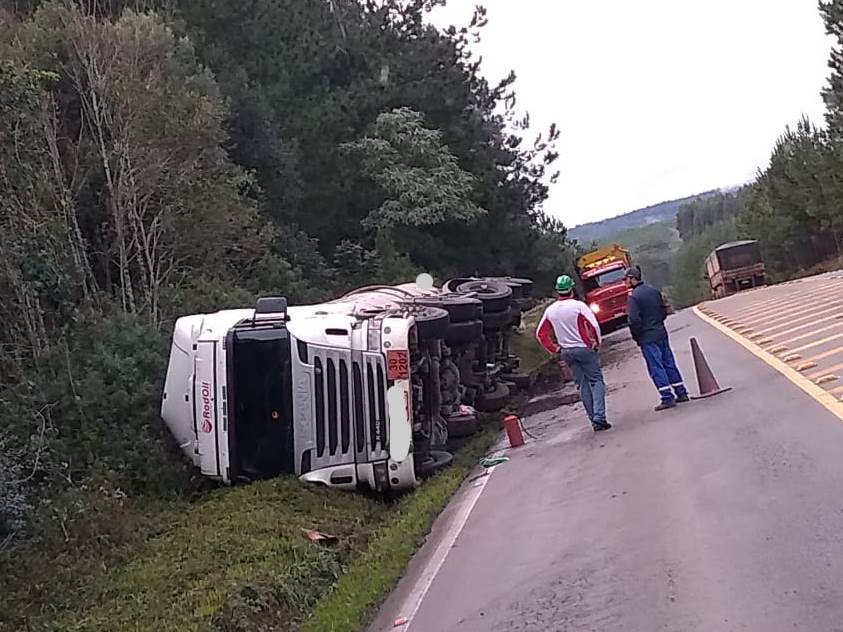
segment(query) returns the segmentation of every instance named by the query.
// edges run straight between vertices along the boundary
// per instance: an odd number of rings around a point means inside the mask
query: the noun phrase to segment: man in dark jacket
[[[662,293],[656,288],[642,281],[640,269],[631,267],[625,273],[625,282],[632,291],[629,296],[627,310],[629,326],[633,338],[641,348],[650,375],[661,397],[661,402],[654,410],[659,411],[675,407],[677,402],[688,402],[689,398],[671,348],[667,331],[664,324],[668,311]]]

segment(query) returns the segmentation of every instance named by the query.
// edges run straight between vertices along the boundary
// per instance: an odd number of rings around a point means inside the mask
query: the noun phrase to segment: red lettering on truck
[[[211,420],[212,416],[212,404],[211,400],[212,396],[212,392],[211,385],[206,382],[202,382],[200,391],[201,401],[201,407],[202,429],[204,433],[209,433],[213,430],[213,425]]]

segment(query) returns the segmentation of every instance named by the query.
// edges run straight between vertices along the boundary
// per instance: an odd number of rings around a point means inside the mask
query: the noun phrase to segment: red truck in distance
[[[628,250],[616,243],[582,255],[577,262],[577,272],[585,294],[585,300],[596,317],[604,334],[613,331],[626,324],[628,291],[623,280],[624,271],[633,264]]]

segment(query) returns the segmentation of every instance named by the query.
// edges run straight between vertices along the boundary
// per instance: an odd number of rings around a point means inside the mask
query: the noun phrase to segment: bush
[[[134,491],[166,492],[184,483],[182,461],[173,457],[169,436],[160,420],[160,402],[169,349],[169,336],[124,314],[95,320],[83,330],[74,347],[72,373],[64,384],[57,382],[57,396],[66,402],[62,417],[69,430],[79,429],[78,439],[67,437],[78,459],[87,465],[88,474],[99,476],[113,484]]]
[[[109,489],[113,493],[135,493],[170,494],[192,489],[192,476],[160,419],[159,407],[167,360],[168,336],[138,319],[120,314],[90,315],[80,321],[73,335],[66,335],[16,381],[5,384],[0,393],[0,417],[3,421],[0,445],[0,541],[23,528],[25,516],[39,498],[60,495],[68,489],[88,487]]]
[[[10,544],[15,534],[23,529],[26,523],[26,519],[32,507],[28,500],[25,488],[26,476],[22,464],[23,460],[22,455],[11,450],[9,442],[0,437],[0,551]]]

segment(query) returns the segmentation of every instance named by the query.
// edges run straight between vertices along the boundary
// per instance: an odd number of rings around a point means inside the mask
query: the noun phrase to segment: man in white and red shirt
[[[563,275],[557,278],[556,287],[559,297],[557,301],[547,308],[536,330],[536,337],[540,344],[552,354],[560,353],[562,359],[571,370],[585,409],[595,431],[608,430],[611,426],[606,419],[605,386],[598,350],[601,340],[600,328],[595,316],[585,304],[574,297],[574,282],[569,276]]]

